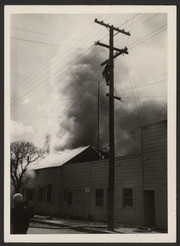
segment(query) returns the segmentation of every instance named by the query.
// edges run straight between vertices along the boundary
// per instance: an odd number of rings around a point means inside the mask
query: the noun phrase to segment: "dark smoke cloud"
[[[72,80],[68,82],[77,81],[71,87],[66,90],[65,94],[70,98],[78,98],[71,103],[70,103],[66,111],[63,116],[63,120],[59,124],[59,129],[56,135],[57,138],[61,138],[62,134],[68,134],[68,137],[62,146],[55,145],[55,150],[62,150],[68,148],[76,148],[82,146],[91,145],[97,149],[97,114],[98,110],[97,105],[97,93],[98,79],[100,82],[100,105],[99,109],[100,113],[100,147],[108,149],[109,130],[108,107],[108,98],[105,96],[109,89],[102,77],[102,72],[103,68],[97,70],[101,63],[103,61],[107,59],[107,54],[99,49],[97,51],[89,55],[84,55],[72,68],[69,72],[68,77]],[[116,155],[122,155],[140,152],[140,139],[139,135],[140,133],[139,126],[161,120],[166,118],[166,109],[162,112],[162,104],[150,101],[141,102],[139,105],[132,101],[126,106],[122,98],[122,102],[115,102],[115,133]],[[126,71],[122,69],[121,74],[121,78],[127,78]],[[123,87],[124,84],[120,85]]]

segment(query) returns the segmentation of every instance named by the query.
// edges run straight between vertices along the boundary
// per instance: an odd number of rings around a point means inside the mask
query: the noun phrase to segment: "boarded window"
[[[67,191],[64,191],[63,199],[66,203],[67,199]]]
[[[104,190],[102,189],[96,189],[96,206],[103,206],[104,204]]]
[[[50,184],[48,184],[47,189],[47,202],[51,202],[52,194],[52,185]]]
[[[73,204],[72,203],[72,192],[68,192],[67,203],[69,205]]]
[[[77,190],[77,202],[81,203],[82,201],[83,203],[83,190]]]
[[[123,191],[123,205],[124,209],[126,207],[133,207],[133,188],[124,188]]]
[[[27,200],[33,200],[33,189],[27,189],[26,192],[26,196]]]
[[[41,201],[43,200],[43,192],[44,190],[42,186],[39,190],[39,193],[38,200]]]

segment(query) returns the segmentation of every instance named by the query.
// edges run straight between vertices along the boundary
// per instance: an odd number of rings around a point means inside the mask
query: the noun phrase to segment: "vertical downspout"
[[[60,191],[60,203],[59,216],[63,215],[62,214],[61,211],[62,213],[62,202],[63,198],[62,191],[63,177],[63,166],[62,164],[61,171],[61,178]]]
[[[92,193],[91,188],[91,166],[92,162],[90,162],[89,165],[90,170],[89,171],[89,186],[90,190],[89,195],[89,205],[88,218],[90,214],[91,217],[92,216],[91,213],[91,191]]]
[[[140,128],[141,132],[141,170],[140,168],[141,172],[141,207],[142,205],[141,213],[142,225],[144,225],[144,164],[143,166],[144,162],[143,147],[143,127]]]

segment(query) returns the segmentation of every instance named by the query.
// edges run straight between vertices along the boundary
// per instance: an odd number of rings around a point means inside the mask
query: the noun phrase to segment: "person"
[[[34,208],[33,207],[29,205],[29,200],[26,199],[23,204],[24,204],[24,206],[28,208],[29,212],[29,217],[32,218],[34,217]]]
[[[23,201],[23,195],[20,193],[16,193],[13,197],[14,206],[11,210],[11,218],[12,234],[26,234],[29,226],[29,218],[30,220],[29,212],[28,208],[24,206]]]

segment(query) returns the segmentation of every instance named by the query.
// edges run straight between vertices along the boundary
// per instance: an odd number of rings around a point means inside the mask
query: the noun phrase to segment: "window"
[[[26,196],[27,200],[33,200],[33,189],[27,189],[26,192]]]
[[[133,188],[124,188],[123,191],[123,207],[126,208],[126,207],[131,208],[133,207]]]
[[[72,203],[72,192],[68,192],[67,201],[67,205],[71,205]]]
[[[51,202],[52,189],[52,185],[50,184],[48,184],[47,189],[47,202]]]
[[[66,203],[67,199],[67,191],[64,191],[63,199]]]
[[[43,197],[43,192],[44,190],[42,186],[39,190],[39,194],[38,198],[40,198],[37,200],[42,201]]]
[[[77,202],[79,203],[83,202],[83,191],[81,190],[77,190]]]
[[[104,204],[104,190],[102,189],[96,189],[96,206],[103,206]]]

